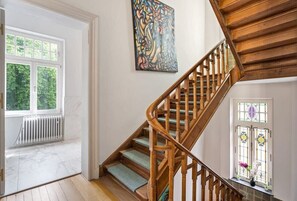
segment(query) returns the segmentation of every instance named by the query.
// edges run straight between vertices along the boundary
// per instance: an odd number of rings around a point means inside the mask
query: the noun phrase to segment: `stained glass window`
[[[255,160],[261,163],[261,166],[259,166],[258,173],[255,180],[266,184],[267,182],[268,184],[268,160],[269,162],[268,145],[267,140],[269,136],[269,130],[267,129],[262,129],[254,128],[255,143]]]
[[[257,164],[262,164],[258,167],[258,171],[254,177],[257,185],[263,187],[267,185],[272,186],[272,136],[271,132],[272,126],[272,110],[271,112],[272,101],[268,99],[260,99],[256,100],[251,99],[245,100],[234,100],[234,117],[233,122],[235,127],[234,142],[235,149],[234,168],[235,177],[236,175],[242,180],[249,182],[252,176],[253,168],[257,167]],[[240,164],[246,166],[247,163],[247,167],[241,167]]]
[[[262,123],[266,123],[268,122],[267,115],[267,103],[256,103],[240,102],[242,103],[238,103],[238,120],[240,121],[255,122]]]
[[[238,159],[240,162],[249,163],[250,159],[249,152],[250,152],[249,148],[250,140],[249,132],[250,134],[250,128],[248,127],[242,127],[240,126],[236,129],[238,129]],[[238,163],[238,165],[239,175],[243,177],[248,178],[249,176],[248,171],[244,168],[240,167]]]

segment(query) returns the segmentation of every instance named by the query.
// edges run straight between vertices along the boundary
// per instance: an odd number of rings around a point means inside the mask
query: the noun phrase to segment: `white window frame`
[[[234,169],[233,173],[233,177],[237,177],[238,170],[237,169],[239,163],[238,158],[238,135],[237,130],[238,126],[251,128],[251,144],[247,145],[249,146],[249,150],[251,150],[248,154],[250,158],[249,166],[251,163],[255,161],[255,156],[254,152],[256,147],[254,143],[255,142],[255,138],[253,128],[266,129],[270,130],[269,131],[269,137],[267,142],[268,144],[268,157],[267,161],[268,165],[268,183],[271,187],[273,184],[273,174],[272,170],[273,162],[273,126],[273,118],[272,103],[273,105],[272,99],[233,99],[232,103],[233,105],[233,123],[232,127],[233,131],[233,153],[230,155],[233,155],[234,160],[233,169]],[[252,122],[246,121],[240,121],[238,117],[238,103],[261,103],[263,102],[267,103],[267,123]],[[266,184],[259,182],[255,181],[257,186],[265,187]],[[249,181],[249,179],[244,178],[240,178],[240,179],[245,181]]]
[[[30,65],[30,110],[26,111],[8,111],[6,110],[5,115],[7,117],[14,117],[30,115],[47,114],[58,114],[62,113],[63,79],[64,67],[63,69],[64,59],[63,54],[64,48],[64,41],[61,39],[37,33],[11,27],[6,27],[6,34],[13,34],[17,36],[21,36],[52,43],[56,43],[58,46],[58,57],[57,61],[38,59],[5,54],[5,78],[6,76],[6,71],[7,63],[14,63],[19,64]],[[56,109],[50,110],[38,110],[37,107],[37,66],[52,67],[57,68],[57,88],[56,93],[57,91],[56,99],[57,97]],[[5,94],[6,92],[6,77],[5,79]],[[6,51],[6,43],[5,45],[5,53]],[[5,109],[7,108],[5,104]]]

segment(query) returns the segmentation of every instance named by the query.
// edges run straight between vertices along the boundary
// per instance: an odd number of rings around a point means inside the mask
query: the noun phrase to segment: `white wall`
[[[293,185],[295,191],[297,178],[296,175],[296,154],[296,148],[297,144],[296,137],[296,106],[292,106],[296,104],[296,81],[292,82],[277,83],[263,84],[236,84],[227,95],[203,133],[205,138],[204,145],[204,161],[207,164],[222,176],[228,178],[233,175],[230,175],[230,145],[230,100],[233,98],[273,98],[273,173],[273,179],[274,183],[273,188],[273,193],[275,197],[286,201],[296,200],[296,195],[293,195]]]
[[[116,0],[87,0],[83,1],[77,0],[61,0],[64,2],[92,13],[99,16],[99,75],[99,135],[99,158],[101,163],[146,120],[145,113],[148,106],[188,69],[204,55],[204,6],[204,1],[191,0],[179,1],[163,1],[176,10],[176,45],[179,68],[179,73],[169,73],[145,72],[135,71],[135,65],[132,18],[131,4],[131,0],[120,1]]]
[[[65,57],[65,86],[64,106],[65,124],[65,139],[71,139],[81,137],[81,128],[82,86],[82,67],[83,63],[82,56],[82,42],[83,44],[82,30],[86,28],[84,24],[63,16],[54,14],[38,8],[14,2],[5,4],[6,14],[6,25],[13,27],[31,31],[59,38],[65,40],[65,48],[66,52]],[[14,146],[14,143],[19,133],[20,127],[21,127],[22,117],[8,117],[6,120],[6,147]]]
[[[292,152],[291,150],[292,156],[292,167],[291,172],[292,176],[291,183],[291,195],[292,193],[291,199],[293,200],[297,200],[297,193],[296,188],[297,190],[297,182],[296,184],[297,177],[297,173],[296,169],[297,165],[297,142],[297,106],[296,102],[297,98],[297,82],[296,82],[292,84],[292,91],[291,91],[293,99],[292,104],[292,135],[291,146]]]
[[[224,38],[224,35],[217,19],[210,3],[209,0],[206,0],[205,5],[205,49],[207,53],[210,50]]]

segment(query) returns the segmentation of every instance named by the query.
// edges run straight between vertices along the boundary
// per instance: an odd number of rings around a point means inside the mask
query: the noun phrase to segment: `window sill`
[[[17,113],[5,114],[5,118],[19,118],[27,116],[33,116],[37,115],[35,116],[42,115],[55,115],[60,114],[62,113],[56,110],[55,111],[47,112],[30,113]]]
[[[233,177],[234,178],[229,179],[232,180],[234,182],[239,183],[237,184],[243,185],[250,188],[255,190],[258,191],[259,191],[270,196],[274,196],[273,195],[271,190],[268,190],[268,191],[263,188],[264,187],[256,186],[252,187],[248,182],[241,180],[238,179]]]

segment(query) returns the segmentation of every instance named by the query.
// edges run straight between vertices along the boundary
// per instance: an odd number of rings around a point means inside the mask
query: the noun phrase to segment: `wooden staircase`
[[[242,80],[249,80],[297,76],[297,0],[210,0],[217,17],[233,52],[242,72]]]
[[[112,178],[133,195],[136,199],[143,200],[156,200],[166,194],[171,195],[170,184],[175,173],[180,167],[182,160],[177,160],[169,171],[169,152],[174,151],[173,158],[180,158],[182,154],[192,148],[223,98],[231,87],[239,78],[239,72],[231,55],[228,44],[224,41],[222,41],[197,63],[169,89],[154,102],[147,111],[148,121],[141,125],[133,135],[125,142],[102,164],[100,174],[102,176],[107,175]],[[189,155],[196,163],[196,167],[192,170],[197,171],[196,178],[200,175],[198,171],[204,170],[207,177],[212,180],[211,186],[217,191],[216,197],[233,197],[233,200],[239,199],[243,196],[222,178],[220,177],[193,155]],[[172,151],[168,149],[168,143],[182,143],[183,152],[172,147]],[[151,125],[155,121],[160,128],[155,128]]]
[[[150,106],[147,111],[147,120],[100,166],[100,176],[111,178],[120,186],[128,192],[137,200],[173,200],[174,184],[174,176],[179,171],[182,176],[182,188],[180,201],[191,200],[227,200],[235,201],[243,199],[243,195],[196,157],[190,151],[197,141],[221,102],[232,86],[238,81],[297,76],[297,0],[210,0],[216,15],[227,39],[219,43],[155,101]],[[191,174],[191,198],[187,198],[187,173]],[[201,194],[197,199],[197,192]]]

